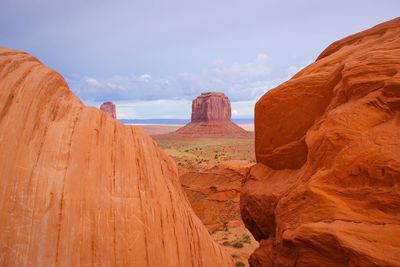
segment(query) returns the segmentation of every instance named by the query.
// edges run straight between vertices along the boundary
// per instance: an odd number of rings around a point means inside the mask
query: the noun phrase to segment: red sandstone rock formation
[[[253,167],[242,189],[241,198],[241,212],[243,220],[261,245],[250,259],[251,266],[400,266],[400,18],[393,20],[336,42],[327,48],[314,63],[302,70],[287,82],[268,92],[256,103],[255,124],[257,165]]]
[[[111,116],[112,118],[116,119],[116,109],[115,104],[114,104],[111,102],[107,102],[103,103],[100,107],[100,111],[101,110],[105,112]]]
[[[232,122],[231,119],[231,107],[229,99],[222,93],[212,92],[206,92],[208,93],[203,93],[192,102],[192,106],[191,123],[188,124],[176,131],[177,134],[193,137],[202,136],[232,136],[241,137],[251,136],[251,134]]]
[[[213,92],[207,92],[202,94],[192,101],[192,109],[191,120],[192,122],[213,121],[231,121],[231,107],[229,99],[223,93]]]
[[[214,229],[223,226],[231,221],[237,220],[241,220],[240,214],[239,199],[242,182],[252,163],[238,163],[234,161],[219,164],[207,170],[201,171],[190,171],[180,176],[181,183],[196,214],[209,229]]]
[[[0,266],[211,266],[231,266],[232,262],[228,254],[212,241],[201,221],[195,216],[181,188],[175,165],[141,129],[121,124],[96,108],[86,107],[73,95],[62,77],[26,53],[0,48]]]

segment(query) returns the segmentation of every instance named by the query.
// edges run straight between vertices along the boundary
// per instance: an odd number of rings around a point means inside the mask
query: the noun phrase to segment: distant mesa
[[[176,131],[177,134],[189,136],[226,136],[245,137],[252,134],[243,129],[231,121],[231,107],[230,102],[227,96],[220,92],[205,92],[192,101],[192,107],[191,122]]]
[[[116,109],[115,104],[109,101],[108,102],[104,102],[100,107],[100,111],[101,110],[105,112],[111,116],[112,118],[116,119]]]

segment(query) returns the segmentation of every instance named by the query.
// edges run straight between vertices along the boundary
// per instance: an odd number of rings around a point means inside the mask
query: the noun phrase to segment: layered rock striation
[[[104,111],[105,112],[114,119],[116,119],[116,109],[115,104],[114,104],[111,102],[105,102],[100,106],[100,110]]]
[[[231,121],[231,107],[229,99],[223,93],[213,92],[207,92],[202,94],[192,101],[192,109],[191,120],[192,122],[213,121]]]
[[[251,266],[400,266],[400,23],[400,17],[336,42],[329,46],[314,63],[299,72],[287,82],[268,92],[257,102],[255,112],[255,139],[257,163],[250,172],[241,191],[241,214],[246,225],[262,246],[250,257]]]
[[[213,242],[204,226],[194,214],[180,185],[175,164],[157,146],[154,141],[138,128],[121,124],[96,108],[86,107],[71,92],[61,76],[28,54],[0,47],[0,249],[0,266],[232,266],[232,261],[227,253]]]
[[[251,134],[231,121],[231,107],[229,99],[222,93],[216,92],[207,92],[202,94],[192,101],[192,107],[191,122],[183,127],[177,130],[176,133],[182,135],[191,137],[204,136],[229,136],[242,137],[251,136]]]

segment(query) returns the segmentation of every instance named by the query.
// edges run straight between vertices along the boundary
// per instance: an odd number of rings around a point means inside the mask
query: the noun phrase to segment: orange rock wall
[[[232,262],[229,255],[212,241],[204,226],[194,214],[180,186],[175,165],[140,128],[125,126],[96,108],[86,107],[73,95],[62,77],[26,53],[0,48],[0,266],[231,266]]]
[[[261,246],[250,258],[251,266],[400,266],[400,18],[393,20],[336,42],[327,48],[314,63],[302,70],[287,82],[268,92],[257,102],[255,112],[255,129],[257,165],[252,168],[241,192],[241,212],[243,220],[256,238],[261,241]]]

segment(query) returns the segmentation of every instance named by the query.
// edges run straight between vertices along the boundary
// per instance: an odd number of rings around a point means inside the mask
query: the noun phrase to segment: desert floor
[[[138,124],[134,126],[137,126],[143,128],[147,134],[148,133],[150,135],[154,135],[167,134],[175,131],[180,128],[184,126],[185,125],[148,125],[150,124],[142,125],[144,124],[140,125]],[[254,125],[252,124],[239,124],[239,126],[248,131],[254,132]]]

